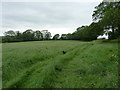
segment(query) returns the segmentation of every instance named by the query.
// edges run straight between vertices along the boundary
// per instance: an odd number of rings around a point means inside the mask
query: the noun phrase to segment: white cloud
[[[2,24],[3,28],[3,32],[11,29],[14,30],[25,31],[26,29],[41,30],[45,29],[49,30],[52,34],[52,35],[58,33],[62,34],[63,33],[70,33],[75,31],[77,27],[79,27],[83,25],[89,25],[92,21],[92,14],[95,6],[99,4],[99,2],[85,2],[87,3],[81,2],[58,2],[60,3],[56,2],[3,2],[2,5],[2,10],[3,8],[2,15],[3,22]]]

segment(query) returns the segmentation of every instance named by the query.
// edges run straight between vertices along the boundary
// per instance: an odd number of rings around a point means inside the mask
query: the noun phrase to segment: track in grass
[[[97,87],[95,88],[102,87],[117,87],[118,83],[117,82],[117,75],[118,77],[117,67],[118,63],[117,62],[118,57],[117,56],[117,43],[113,43],[93,42],[89,42],[69,41],[53,41],[49,42],[46,41],[42,42],[33,42],[17,43],[3,44],[3,87],[8,88],[60,88],[83,88],[87,87],[90,88]],[[66,55],[62,53],[63,50],[67,51]]]

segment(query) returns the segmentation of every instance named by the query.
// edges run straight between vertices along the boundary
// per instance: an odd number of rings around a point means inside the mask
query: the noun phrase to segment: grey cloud
[[[39,28],[43,27],[43,28],[47,27],[49,31],[49,28],[55,27],[53,28],[68,28],[68,27],[72,29],[85,24],[90,24],[91,20],[92,20],[91,17],[93,10],[93,8],[99,3],[97,2],[87,3],[83,3],[71,2],[73,3],[67,2],[48,2],[6,2],[6,3],[4,2],[2,6],[3,10],[2,13],[3,23],[3,27],[6,28],[19,28],[29,27],[29,26],[34,29],[35,27]],[[75,31],[74,29],[73,31]],[[64,31],[63,32],[64,34]]]

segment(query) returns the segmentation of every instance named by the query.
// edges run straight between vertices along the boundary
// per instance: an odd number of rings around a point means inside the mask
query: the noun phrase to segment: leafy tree
[[[22,35],[24,36],[22,36],[24,41],[30,41],[34,40],[34,31],[33,33],[32,29],[27,29],[29,30],[24,31]]]
[[[45,36],[46,41],[47,40],[50,40],[51,38],[51,33],[49,32],[47,32]]]
[[[87,26],[80,26],[82,27],[78,27],[77,30],[78,31],[85,28]]]
[[[41,32],[43,36],[43,40],[50,40],[51,38],[51,33],[47,31],[49,30],[42,30]]]
[[[59,34],[55,34],[53,37],[53,40],[58,40],[60,35]]]
[[[88,26],[86,26],[78,27],[75,32],[74,32],[70,35],[68,36],[70,37],[74,40],[82,40],[87,41],[96,40],[99,35],[103,33],[103,31],[102,27],[101,27],[99,22],[96,23],[94,22],[92,23]]]
[[[69,40],[73,40],[73,35],[70,33],[67,34],[67,39]]]
[[[105,32],[106,33],[108,34],[110,40],[111,39],[115,39],[119,37],[120,35],[120,22],[119,24],[120,20],[120,1],[118,2],[104,2],[100,3],[96,8],[95,6],[96,9],[93,14],[93,20],[95,21],[99,21]],[[111,28],[111,32],[110,30]]]
[[[62,40],[66,40],[67,38],[67,34],[62,34],[60,38]]]
[[[120,22],[119,24],[120,20],[120,10],[116,8],[110,8],[105,14],[105,15],[101,21],[101,22],[104,27],[106,32],[108,32],[109,38],[110,39],[115,39],[119,37],[120,35]],[[111,29],[113,31],[108,31]]]
[[[86,31],[88,27],[89,26],[84,26],[84,29],[83,27],[83,26],[76,29],[78,30],[73,33],[75,41],[76,40],[84,40],[85,39]]]
[[[16,35],[14,31],[12,30],[10,30],[4,33],[5,37],[3,37],[2,42],[10,42],[15,41],[15,35]]]
[[[15,41],[23,41],[22,35],[23,34],[18,31],[16,31],[15,34]]]
[[[35,40],[43,40],[43,34],[38,30],[34,32],[34,36]]]
[[[15,32],[12,30],[10,30],[4,33],[6,37],[7,36],[15,36]]]

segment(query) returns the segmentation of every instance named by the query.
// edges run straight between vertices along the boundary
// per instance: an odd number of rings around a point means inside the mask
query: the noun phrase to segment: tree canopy
[[[100,3],[97,7],[95,7],[96,10],[94,12],[92,16],[93,16],[93,21],[95,21],[99,23],[100,23],[101,27],[103,27],[103,31],[108,34],[110,40],[111,39],[115,39],[119,37],[120,37],[120,22],[119,24],[120,20],[120,1],[118,2],[104,2]]]

